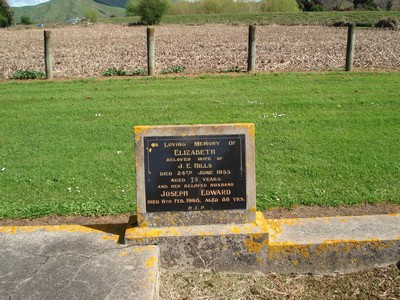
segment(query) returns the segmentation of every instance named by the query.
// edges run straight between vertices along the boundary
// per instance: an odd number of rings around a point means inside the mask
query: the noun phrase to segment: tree
[[[316,0],[297,0],[299,6],[301,10],[306,11],[323,11],[323,5],[320,1]]]
[[[379,4],[381,6],[379,7],[383,7],[386,11],[391,11],[391,10],[393,6],[393,0],[381,0]]]
[[[260,10],[263,12],[295,12],[299,11],[299,7],[297,2],[294,0],[262,0],[259,2],[260,6]]]
[[[95,23],[98,21],[99,15],[97,10],[91,7],[87,9],[85,13],[85,18],[89,21]]]
[[[374,1],[375,0],[353,0],[353,4],[355,9],[368,10],[378,10],[378,6],[377,5]]]
[[[145,25],[154,25],[159,24],[162,18],[166,12],[168,8],[168,0],[140,0],[136,1],[134,0],[130,0],[127,4],[127,15],[139,15],[141,18],[141,23]]]
[[[21,24],[26,25],[31,25],[32,23],[32,21],[31,21],[29,16],[27,16],[23,15],[22,17],[21,15]]]
[[[11,25],[12,24],[13,12],[8,4],[5,0],[0,0],[0,24],[1,27],[6,27]],[[3,20],[2,22],[1,20]],[[4,19],[5,21],[4,23]],[[2,17],[4,18],[1,18]]]

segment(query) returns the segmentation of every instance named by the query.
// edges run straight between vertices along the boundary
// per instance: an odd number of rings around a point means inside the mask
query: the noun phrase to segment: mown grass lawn
[[[253,122],[256,128],[257,203],[260,210],[276,206],[285,207],[296,205],[348,205],[362,203],[400,202],[400,73],[287,73],[283,74],[267,74],[153,78],[103,79],[89,79],[62,81],[0,82],[0,218],[34,217],[50,214],[71,214],[96,215],[135,212],[135,186],[133,125],[191,124]]]

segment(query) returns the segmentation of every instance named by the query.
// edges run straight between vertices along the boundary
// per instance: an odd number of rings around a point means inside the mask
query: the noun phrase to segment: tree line
[[[377,9],[391,10],[395,0],[294,0],[262,0],[260,1],[208,0],[127,0],[126,12],[128,16],[140,16],[142,24],[148,25],[159,24],[164,14],[177,15],[204,14],[258,13],[273,12],[321,11],[326,10],[379,10]],[[13,11],[5,0],[0,0],[0,27],[6,27],[11,25],[13,21]],[[97,16],[97,12],[93,12],[85,17],[91,21],[95,21],[93,16]],[[26,24],[31,20],[21,20],[21,23]]]
[[[379,5],[373,0],[353,0],[349,1],[345,0],[277,0],[245,1],[223,0],[195,0],[191,1],[185,0],[177,0],[172,2],[171,0],[128,0],[126,9],[128,16],[141,16],[141,24],[148,25],[159,24],[164,14],[177,15],[204,14],[217,14],[246,13],[257,12],[261,13],[268,12],[294,12],[301,11],[348,10],[377,10],[382,9],[387,10],[391,10],[395,0],[379,0]]]

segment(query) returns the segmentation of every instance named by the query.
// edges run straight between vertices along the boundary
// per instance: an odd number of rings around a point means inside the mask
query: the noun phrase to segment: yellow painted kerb
[[[52,226],[10,226],[0,227],[0,233],[11,234],[36,232],[34,231],[42,230],[50,232],[59,232],[82,233],[99,233],[103,235],[103,240],[108,240],[110,239],[118,242],[119,236],[115,234],[110,234],[105,230],[98,229],[87,226],[79,225],[54,225]],[[107,225],[103,228],[106,229]]]

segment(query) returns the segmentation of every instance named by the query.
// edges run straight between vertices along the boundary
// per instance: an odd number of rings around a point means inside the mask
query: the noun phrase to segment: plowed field
[[[98,24],[90,26],[65,27],[48,29],[52,31],[54,77],[98,76],[108,68],[122,68],[128,71],[139,68],[146,69],[146,27],[131,27],[120,25],[106,25]],[[163,69],[176,65],[183,65],[188,73],[220,72],[235,68],[246,70],[248,26],[216,25],[184,26],[157,26],[155,30],[156,44],[156,67],[158,74]],[[345,60],[347,29],[343,28],[308,26],[257,26],[257,52],[256,69],[262,71],[289,71],[334,70],[343,68]],[[0,34],[0,78],[10,78],[17,69],[25,69],[44,70],[43,47],[43,29],[1,29]],[[368,69],[400,69],[400,30],[366,29],[356,28],[355,68]]]

